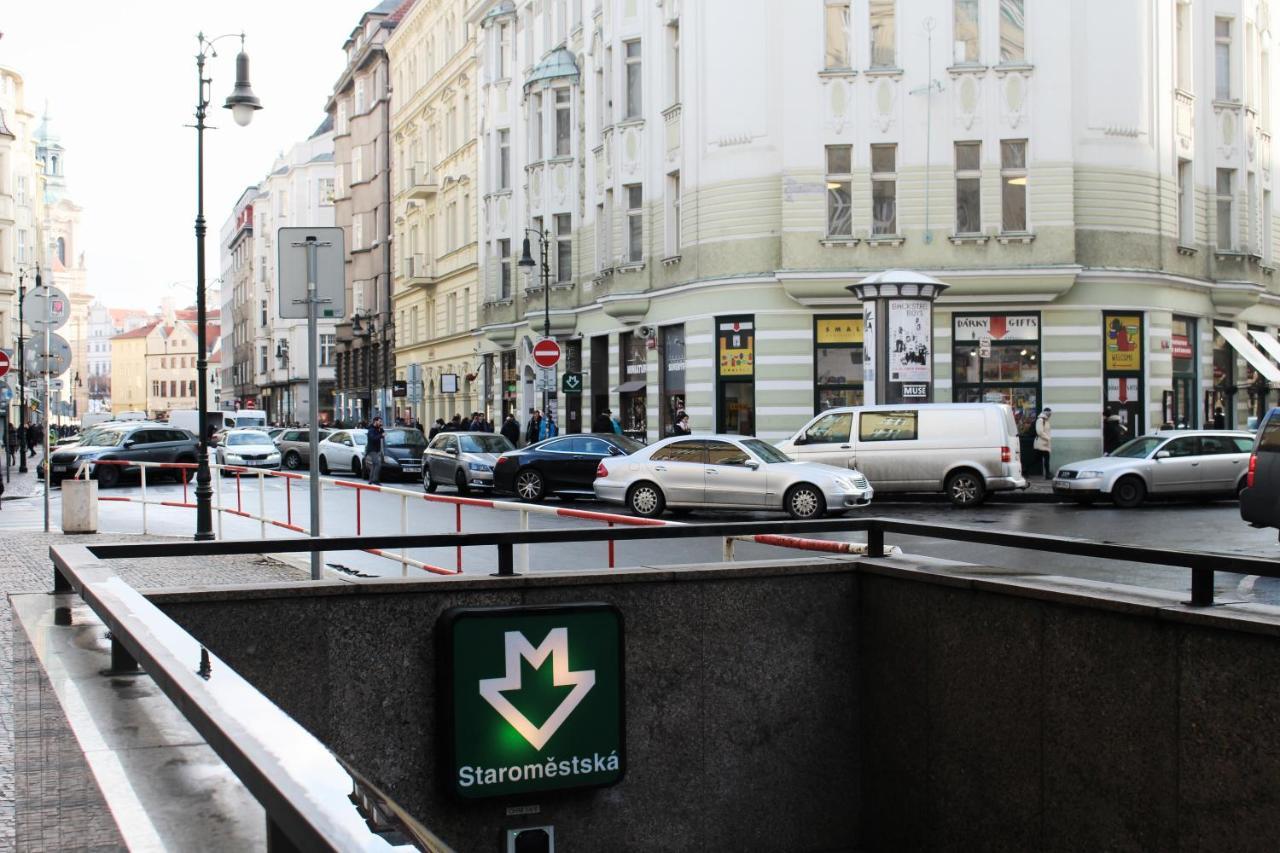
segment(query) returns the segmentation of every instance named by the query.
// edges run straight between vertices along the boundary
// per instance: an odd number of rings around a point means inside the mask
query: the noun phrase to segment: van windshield
[[[1139,459],[1148,457],[1165,439],[1156,436],[1144,436],[1129,441],[1123,444],[1110,454],[1114,457]]]

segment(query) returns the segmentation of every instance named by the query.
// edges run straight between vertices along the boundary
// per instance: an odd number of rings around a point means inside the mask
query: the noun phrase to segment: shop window
[[[1143,319],[1141,314],[1119,314],[1105,313],[1103,317],[1105,406],[1108,412],[1119,416],[1128,435],[1135,436],[1143,433],[1145,420],[1143,393],[1141,377],[1144,362],[1143,343]]]
[[[646,338],[631,332],[626,332],[619,335],[620,350],[622,355],[619,387],[620,411],[619,416],[624,435],[644,441],[647,431],[647,365]]]
[[[1173,393],[1171,419],[1176,425],[1192,427],[1197,426],[1196,363],[1196,318],[1175,315],[1172,320],[1171,332],[1172,360],[1172,389]],[[1212,409],[1206,412],[1206,419],[1211,419]]]
[[[953,319],[953,347],[952,352],[953,396],[954,402],[984,402],[1005,404],[1012,408],[1019,433],[1027,444],[1030,440],[1030,431],[1041,404],[1041,354],[1039,314],[956,314]]]
[[[863,318],[855,316],[815,317],[815,413],[836,407],[862,405],[864,401],[864,385]]]
[[[664,327],[659,330],[660,392],[662,403],[660,410],[660,430],[662,435],[666,436],[680,415],[686,408],[686,393],[685,389],[686,365],[685,328],[683,324]]]
[[[744,435],[755,435],[755,419],[754,382],[755,333],[753,318],[749,316],[718,317],[716,321],[717,339],[717,432]]]

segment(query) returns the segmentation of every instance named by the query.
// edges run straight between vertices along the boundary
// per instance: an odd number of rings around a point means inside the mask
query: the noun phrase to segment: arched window
[[[56,252],[59,262],[65,266],[66,262],[66,245],[64,237],[58,237],[56,245]]]

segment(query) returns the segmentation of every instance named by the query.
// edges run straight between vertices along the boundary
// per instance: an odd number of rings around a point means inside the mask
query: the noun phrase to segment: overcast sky
[[[191,127],[196,100],[196,34],[246,33],[253,89],[264,105],[247,128],[239,127],[221,105],[233,87],[238,38],[217,42],[218,57],[205,66],[212,83],[209,122],[218,127],[205,133],[205,211],[208,227],[206,275],[210,281],[219,275],[218,231],[244,188],[264,177],[277,154],[310,134],[324,118],[324,102],[345,63],[341,47],[363,13],[377,4],[377,0],[223,0],[197,4],[182,0],[45,0],[36,4],[5,0],[0,18],[0,64],[17,70],[24,78],[27,109],[38,116],[47,100],[53,127],[66,150],[65,171],[71,198],[84,209],[79,247],[86,252],[89,292],[113,307],[155,308],[163,295],[172,294],[179,305],[194,303],[195,132]]]

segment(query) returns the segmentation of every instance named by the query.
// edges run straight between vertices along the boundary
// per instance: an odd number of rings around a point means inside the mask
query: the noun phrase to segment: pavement
[[[103,534],[77,536],[24,530],[20,535],[11,531],[0,534],[0,620],[0,850],[15,850],[13,659],[12,624],[9,593],[52,591],[52,567],[48,555],[49,545],[57,543],[83,544],[111,542],[164,541],[173,537]],[[296,566],[265,557],[230,556],[202,559],[198,562],[187,559],[159,559],[139,561],[106,561],[131,585],[139,589],[304,580],[308,574]],[[56,836],[60,802],[42,803],[49,832]],[[6,484],[6,496],[12,494],[12,482],[20,482],[15,468],[13,480]],[[75,849],[73,842],[40,849]]]
[[[28,473],[19,473],[16,457],[14,464],[0,469],[4,476],[4,494],[0,498],[0,510],[2,510],[4,501],[35,497],[42,494],[42,483],[39,478],[39,464],[43,457],[43,451],[38,449],[35,455],[28,458]]]

